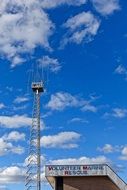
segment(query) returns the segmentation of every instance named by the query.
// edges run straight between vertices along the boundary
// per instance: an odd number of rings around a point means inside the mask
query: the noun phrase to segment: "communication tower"
[[[41,93],[45,92],[44,91],[44,87],[43,82],[33,82],[31,86],[34,95],[33,110],[32,123],[30,135],[30,146],[28,159],[26,176],[26,180],[25,187],[26,185],[26,190],[41,190],[41,159],[40,142],[40,127],[40,99]]]

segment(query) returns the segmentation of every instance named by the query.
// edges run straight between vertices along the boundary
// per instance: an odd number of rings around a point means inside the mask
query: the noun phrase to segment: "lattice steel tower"
[[[40,142],[40,96],[43,91],[44,93],[44,87],[42,82],[33,82],[32,84],[32,88],[34,95],[33,111],[32,124],[30,135],[30,145],[29,154],[27,162],[28,162],[27,165],[26,180],[25,187],[26,185],[26,190],[41,190],[41,159]]]

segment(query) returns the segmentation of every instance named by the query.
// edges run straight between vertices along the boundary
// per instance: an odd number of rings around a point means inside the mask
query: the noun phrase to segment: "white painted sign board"
[[[53,176],[87,176],[102,175],[106,175],[106,165],[100,164],[102,165],[46,165],[45,168],[45,173],[46,177]]]

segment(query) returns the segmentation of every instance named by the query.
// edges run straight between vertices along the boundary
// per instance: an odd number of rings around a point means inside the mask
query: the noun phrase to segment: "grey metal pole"
[[[41,155],[40,150],[40,95],[37,89],[36,93],[37,105],[37,190],[41,190],[41,163],[40,159]]]

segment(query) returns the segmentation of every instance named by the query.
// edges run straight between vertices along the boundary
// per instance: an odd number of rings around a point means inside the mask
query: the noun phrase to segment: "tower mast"
[[[41,190],[41,159],[40,142],[40,96],[43,91],[44,93],[44,87],[42,82],[33,82],[31,87],[33,91],[34,97],[33,110],[32,123],[30,137],[30,146],[28,160],[26,176],[26,182],[25,187],[26,185],[26,190],[32,190],[30,189],[37,190]]]

